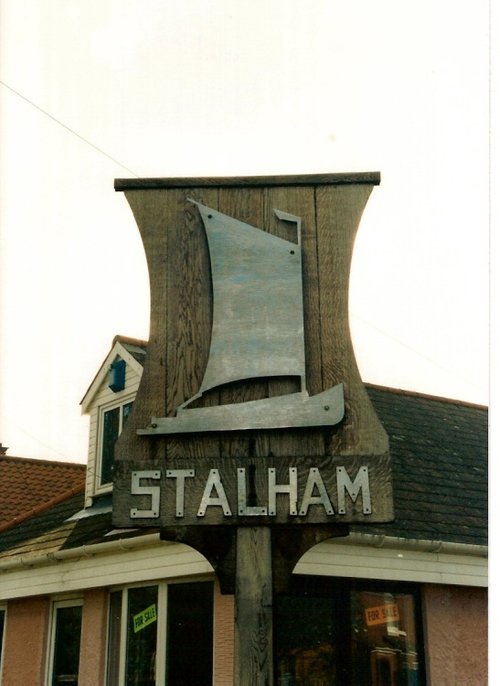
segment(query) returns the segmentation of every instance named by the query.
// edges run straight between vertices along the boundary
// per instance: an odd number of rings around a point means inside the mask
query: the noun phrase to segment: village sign
[[[316,274],[312,266],[311,220],[295,212],[299,193],[318,192],[310,176],[291,193],[285,176],[280,185],[272,182],[263,211],[266,230],[222,210],[224,191],[242,194],[249,193],[266,193],[265,183],[250,182],[251,190],[220,181],[222,190],[214,196],[217,180],[178,181],[118,182],[118,188],[126,193],[142,233],[148,259],[152,289],[152,331],[165,332],[163,353],[159,340],[150,345],[144,374],[149,379],[140,387],[127,438],[121,439],[114,481],[114,521],[122,526],[168,526],[242,524],[309,524],[387,521],[393,517],[387,440],[370,405],[351,359],[344,351],[337,360],[336,383],[327,386],[328,375],[319,367],[327,362],[327,327],[311,334],[311,301],[321,293],[321,265]],[[368,450],[357,440],[346,440],[363,402],[372,425],[373,444]],[[327,316],[340,319],[336,331],[348,341],[334,341],[336,348],[350,348],[347,312],[338,311]],[[341,290],[347,293],[350,248],[339,249],[346,268],[341,268]],[[176,232],[178,241],[150,237],[148,223],[156,212],[154,234]],[[165,415],[154,411],[161,406],[158,376],[166,374]],[[374,180],[352,177],[367,198]],[[182,291],[191,284],[203,302],[195,303]],[[314,353],[306,344],[316,335],[325,339]],[[273,195],[285,205],[267,207]],[[167,296],[161,295],[161,278],[167,282]],[[321,388],[307,377],[317,375],[319,370]],[[204,201],[204,197],[216,200],[219,210]],[[339,260],[323,269],[338,267]],[[202,334],[201,345],[194,339]],[[193,268],[194,277],[185,276]]]

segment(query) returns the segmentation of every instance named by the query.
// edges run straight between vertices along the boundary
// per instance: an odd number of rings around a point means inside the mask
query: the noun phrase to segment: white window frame
[[[118,437],[121,433],[123,428],[123,407],[126,405],[135,401],[136,393],[132,393],[122,397],[118,400],[103,405],[98,408],[98,438],[96,450],[94,481],[94,494],[97,495],[112,492],[113,486],[112,482],[104,484],[101,484],[102,463],[103,459],[104,439],[104,415],[108,412],[120,407]]]
[[[52,601],[50,614],[48,638],[48,657],[45,682],[46,686],[51,686],[53,678],[53,674],[55,651],[57,609],[67,607],[82,607],[82,622],[83,620],[83,598],[79,596],[69,598],[61,599],[56,599]]]
[[[0,685],[3,681],[3,666],[4,658],[5,638],[7,623],[7,605],[3,603],[0,603],[0,612],[4,612],[4,623],[3,632],[0,638]]]
[[[155,667],[156,681],[159,685],[166,683],[167,671],[168,594],[169,586],[180,584],[206,582],[214,582],[213,576],[202,575],[194,578],[181,577],[177,579],[144,581],[131,584],[122,585],[110,588],[108,598],[115,592],[121,592],[121,612],[118,680],[120,686],[125,683],[128,618],[128,592],[133,589],[142,588],[157,587],[158,591],[157,624],[156,653],[156,662]],[[110,620],[110,604],[108,604],[108,621],[106,655],[106,666],[104,684],[108,685],[109,656]],[[214,605],[213,615],[214,633],[216,617]]]
[[[166,682],[167,653],[168,590],[169,582],[161,581],[139,583],[111,589],[110,592],[121,592],[121,614],[119,660],[118,683],[124,684],[125,680],[128,620],[128,591],[137,588],[157,587],[158,592],[157,611],[156,661],[155,666],[156,681],[161,684]],[[108,655],[106,655],[106,674],[104,683],[108,685],[108,676],[109,662]],[[108,617],[108,641],[110,634]]]

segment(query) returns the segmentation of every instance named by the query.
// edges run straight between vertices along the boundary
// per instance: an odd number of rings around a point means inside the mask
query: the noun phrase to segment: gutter
[[[366,546],[377,548],[383,548],[405,550],[410,550],[428,553],[440,553],[450,555],[459,555],[488,558],[488,546],[433,540],[407,539],[400,537],[396,537],[355,532],[351,532],[348,537],[342,539],[342,542],[353,545]],[[336,545],[342,544],[339,539],[332,539]]]
[[[84,545],[79,547],[59,550],[55,552],[44,553],[39,555],[17,557],[13,559],[4,560],[0,560],[0,573],[23,568],[33,568],[70,560],[71,561],[79,559],[92,557],[96,555],[112,553],[116,552],[136,550],[152,546],[161,542],[169,545],[173,542],[167,541],[161,541],[159,532],[131,538],[120,538],[116,540],[88,545]]]
[[[96,555],[143,549],[160,543],[170,545],[175,542],[161,539],[159,532],[131,538],[120,538],[112,541],[93,544],[31,556],[17,557],[13,559],[0,561],[0,574],[8,571],[38,567],[65,561],[73,561],[83,558],[89,558]],[[340,540],[336,538],[324,542],[333,545],[355,545],[365,547],[382,548],[398,550],[408,550],[428,553],[450,555],[458,555],[484,558],[488,557],[488,546],[439,541],[413,539],[361,533],[350,533],[349,536]]]

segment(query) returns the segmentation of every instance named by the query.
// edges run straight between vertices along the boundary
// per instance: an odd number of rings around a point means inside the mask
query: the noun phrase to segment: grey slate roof
[[[388,524],[350,527],[352,531],[415,539],[483,545],[487,544],[487,410],[483,407],[379,387],[367,386],[368,392],[378,414],[389,435],[392,461],[395,521]],[[75,520],[67,520],[83,507],[83,494],[79,494],[23,522],[0,535],[0,562],[18,556],[29,556],[111,540],[106,535],[113,530],[110,511]],[[155,530],[123,533],[124,536],[141,535]]]
[[[380,419],[389,435],[392,463],[395,521],[389,524],[369,528],[370,533],[401,537],[483,545],[487,544],[488,490],[488,414],[485,407],[373,386],[367,386],[368,393]],[[367,531],[367,527],[352,527],[353,531]]]
[[[54,552],[64,547],[72,532],[73,526],[64,521],[84,505],[84,493],[81,492],[11,528],[0,536],[0,561],[16,556],[28,556],[48,552]]]

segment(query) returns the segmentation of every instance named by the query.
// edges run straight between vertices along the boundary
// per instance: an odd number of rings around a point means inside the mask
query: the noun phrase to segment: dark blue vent
[[[110,369],[108,386],[113,392],[117,392],[123,390],[125,386],[125,371],[126,365],[125,361],[121,359],[116,359],[111,365]]]

